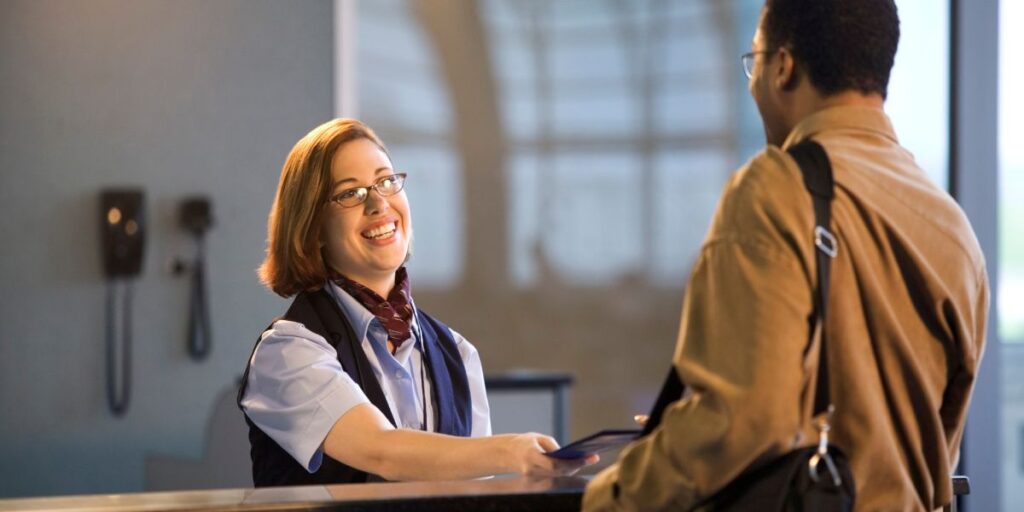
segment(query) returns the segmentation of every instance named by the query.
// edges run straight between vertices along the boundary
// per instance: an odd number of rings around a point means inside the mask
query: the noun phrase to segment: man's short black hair
[[[894,0],[766,0],[762,28],[767,51],[787,46],[809,75],[811,83],[825,96],[848,90],[855,90],[864,93],[878,93],[885,97],[899,39],[899,21]]]

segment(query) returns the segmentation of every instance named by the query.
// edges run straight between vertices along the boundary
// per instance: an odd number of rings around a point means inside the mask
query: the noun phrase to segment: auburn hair
[[[275,198],[268,219],[268,239],[265,259],[257,271],[261,282],[276,294],[286,298],[305,290],[312,291],[322,287],[328,276],[323,253],[322,232],[325,205],[331,192],[331,165],[337,149],[347,142],[366,138],[387,153],[385,146],[372,129],[357,120],[349,118],[337,118],[316,127],[297,142],[290,152],[283,166]]]

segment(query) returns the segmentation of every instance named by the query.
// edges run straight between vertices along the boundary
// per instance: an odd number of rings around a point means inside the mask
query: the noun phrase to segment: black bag
[[[829,230],[831,200],[834,194],[831,165],[822,147],[809,138],[787,150],[800,166],[806,187],[812,195],[815,213],[815,237],[817,269],[819,286],[815,291],[815,311],[816,327],[820,332],[819,361],[813,414],[827,413],[824,421],[819,423],[819,445],[793,450],[773,460],[749,467],[725,487],[697,505],[714,511],[805,511],[824,512],[853,510],[855,499],[855,487],[848,460],[840,449],[828,443],[828,434],[833,408],[829,395],[825,326],[831,262],[838,248],[835,238]],[[650,433],[660,422],[665,407],[682,397],[684,386],[672,367],[641,436]]]

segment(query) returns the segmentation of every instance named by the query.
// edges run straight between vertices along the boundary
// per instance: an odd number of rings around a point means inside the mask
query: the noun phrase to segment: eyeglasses
[[[767,54],[774,53],[775,50],[766,50],[764,51],[754,51],[743,54],[740,58],[743,70],[745,75],[748,79],[752,78],[755,56],[759,54]]]
[[[375,181],[368,187],[355,187],[344,190],[328,199],[328,201],[336,203],[343,207],[354,207],[363,203],[368,199],[370,189],[374,190],[382,197],[387,197],[397,194],[403,190],[407,173],[398,173],[381,177]]]

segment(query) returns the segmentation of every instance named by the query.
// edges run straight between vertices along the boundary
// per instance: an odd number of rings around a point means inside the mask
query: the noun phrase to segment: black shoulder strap
[[[838,250],[837,240],[831,231],[831,202],[834,196],[834,181],[831,165],[827,155],[821,145],[810,139],[806,139],[789,148],[788,152],[796,161],[802,173],[805,186],[812,196],[815,216],[814,237],[818,279],[818,286],[815,291],[815,312],[820,334],[820,349],[817,382],[813,413],[817,414],[826,411],[831,403],[830,397],[826,335],[826,324],[828,300],[830,285],[830,265]]]
[[[813,413],[816,415],[827,410],[831,404],[830,395],[825,333],[827,306],[829,291],[831,258],[835,257],[838,249],[837,240],[830,230],[831,202],[834,196],[834,181],[830,162],[823,148],[816,141],[806,139],[800,143],[790,147],[788,151],[798,164],[804,179],[805,186],[812,196],[815,215],[814,241],[819,285],[815,290],[815,315],[817,326],[820,330],[821,343]],[[640,436],[647,435],[659,425],[664,411],[670,404],[682,398],[685,387],[672,365]]]
[[[640,434],[640,437],[645,436],[653,431],[660,423],[665,409],[672,403],[681,399],[685,388],[677,373],[674,365],[670,365],[669,372],[647,420]]]

